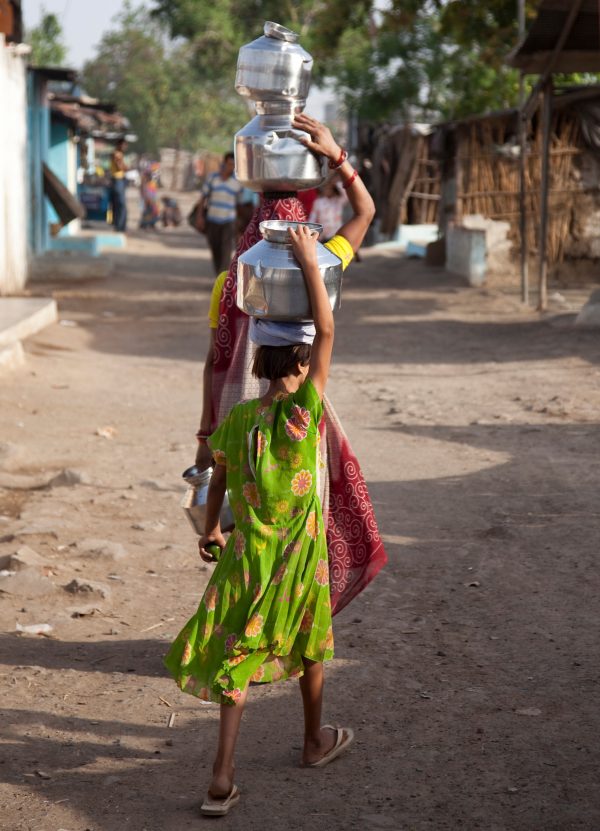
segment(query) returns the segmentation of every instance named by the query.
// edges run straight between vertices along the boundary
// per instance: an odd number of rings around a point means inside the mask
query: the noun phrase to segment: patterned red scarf
[[[323,512],[326,525],[330,572],[332,611],[336,614],[355,597],[377,574],[387,560],[362,472],[331,403],[324,397],[324,418],[319,428],[326,445],[327,471]],[[237,257],[262,239],[259,229],[260,222],[271,219],[295,221],[306,221],[306,212],[297,197],[279,199],[263,198],[240,240],[225,282],[221,299],[219,325],[216,333],[213,378],[213,426],[217,425],[238,401],[260,396],[265,391],[251,374],[252,346],[248,337],[248,317],[236,306]]]

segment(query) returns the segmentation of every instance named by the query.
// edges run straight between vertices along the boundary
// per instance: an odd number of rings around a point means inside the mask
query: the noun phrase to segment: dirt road
[[[225,829],[311,831],[394,829],[398,831],[595,831],[600,828],[598,670],[599,579],[598,574],[600,342],[596,333],[573,331],[569,315],[543,321],[520,309],[514,296],[463,287],[457,279],[410,261],[369,254],[347,273],[330,393],[364,469],[391,560],[387,570],[335,620],[336,659],[328,669],[327,720],[354,726],[358,737],[352,753],[320,772],[300,769],[301,705],[295,683],[252,690],[237,759],[244,804],[219,824]],[[155,236],[133,233],[126,253],[113,256],[117,271],[104,281],[34,285],[36,293],[54,291],[63,321],[27,342],[27,369],[0,379],[0,557],[8,575],[0,578],[0,683],[3,710],[0,743],[0,826],[8,831],[179,831],[202,826],[196,809],[206,781],[215,737],[217,709],[180,694],[160,665],[167,644],[194,609],[209,573],[196,557],[194,536],[179,507],[181,472],[193,459],[211,268],[197,237],[180,230]],[[14,623],[52,625],[47,636],[18,634]]]

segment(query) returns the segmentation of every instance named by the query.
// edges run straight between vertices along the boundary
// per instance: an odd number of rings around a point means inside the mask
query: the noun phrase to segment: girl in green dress
[[[334,324],[330,303],[317,265],[316,236],[303,224],[289,231],[295,255],[303,270],[314,316],[314,326],[252,320],[253,340],[258,344],[252,372],[271,381],[267,393],[260,399],[237,404],[208,441],[217,463],[209,487],[205,534],[199,541],[200,557],[210,563],[213,557],[206,548],[215,543],[223,549],[198,609],[173,644],[164,662],[182,690],[221,705],[219,741],[211,783],[201,810],[207,814],[225,815],[240,797],[234,782],[234,749],[250,682],[263,683],[299,677],[305,716],[303,764],[319,768],[338,756],[353,740],[352,730],[321,725],[323,662],[333,657],[327,547],[318,491],[320,465],[319,426],[334,337]],[[235,529],[226,544],[219,525],[219,515],[226,487],[236,520]]]

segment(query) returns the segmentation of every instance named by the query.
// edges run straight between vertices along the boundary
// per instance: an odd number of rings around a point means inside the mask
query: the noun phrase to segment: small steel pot
[[[203,536],[205,532],[206,507],[208,488],[213,471],[212,466],[202,471],[196,466],[192,466],[185,470],[182,476],[189,486],[182,500],[181,505],[193,529],[199,536]],[[235,522],[226,491],[220,515],[221,530],[225,532],[233,530]]]

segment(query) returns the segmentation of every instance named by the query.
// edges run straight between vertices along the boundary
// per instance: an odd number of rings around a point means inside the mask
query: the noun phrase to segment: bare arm
[[[220,522],[220,513],[224,498],[226,487],[226,469],[224,465],[216,465],[210,480],[207,497],[206,509],[205,532],[198,542],[200,557],[207,562],[213,562],[212,555],[205,550],[205,546],[212,542],[217,543],[222,549],[225,545],[225,540],[221,531]]]
[[[354,215],[337,232],[348,240],[355,252],[359,249],[375,214],[375,205],[361,178],[357,175],[346,191]],[[327,127],[304,113],[296,115],[293,126],[310,134],[310,139],[303,140],[304,144],[314,152],[325,156],[334,163],[338,160],[342,151]],[[338,169],[344,184],[355,174],[352,165],[346,160]]]
[[[318,267],[316,247],[317,235],[301,224],[296,231],[289,229],[294,254],[302,268],[310,300],[316,333],[311,352],[309,375],[321,399],[324,392],[328,377],[334,338],[334,323],[332,309],[324,282]]]
[[[199,428],[199,432],[205,435],[211,434],[212,420],[212,388],[214,355],[215,329],[211,328],[209,345],[205,361],[203,373],[203,382],[202,411]],[[202,442],[198,444],[196,456],[196,465],[204,470],[211,465],[212,459],[212,453],[206,444]]]

